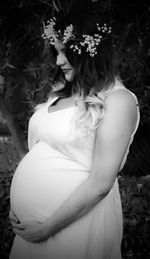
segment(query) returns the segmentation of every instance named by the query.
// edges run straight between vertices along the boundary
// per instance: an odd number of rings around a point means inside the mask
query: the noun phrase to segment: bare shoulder
[[[120,89],[113,91],[108,94],[106,98],[106,102],[104,102],[108,105],[110,103],[117,102],[118,104],[120,103],[125,104],[129,104],[135,106],[136,106],[136,102],[134,97],[133,96],[131,92],[125,89]]]
[[[129,117],[130,116],[136,119],[137,113],[137,105],[136,100],[131,92],[125,89],[119,89],[115,91],[113,91],[107,96],[105,100],[104,107],[105,110],[107,111],[111,109],[111,111],[115,110],[117,114],[122,113],[122,115],[125,113],[127,113]]]
[[[133,95],[132,93],[125,89],[120,89],[113,91],[106,96],[104,103],[104,116],[101,125],[102,125],[108,128],[113,127],[113,125],[117,125],[124,130],[125,130],[127,126],[129,128],[130,126],[131,131],[133,131],[135,127],[137,119],[137,111],[136,100]],[[115,130],[116,126],[114,126]]]

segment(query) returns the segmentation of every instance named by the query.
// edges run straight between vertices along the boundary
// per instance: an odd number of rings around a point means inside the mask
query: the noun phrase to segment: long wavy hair
[[[105,37],[103,37],[101,43],[96,47],[97,54],[92,58],[83,46],[80,55],[76,52],[77,51],[73,52],[70,47],[72,43],[81,38],[83,34],[93,35],[97,33],[97,22],[100,26],[108,22],[106,18],[105,14],[102,14],[97,10],[96,1],[95,4],[90,1],[80,1],[74,1],[68,12],[60,11],[55,14],[56,20],[55,29],[56,31],[60,30],[62,35],[63,35],[65,28],[71,24],[72,24],[74,29],[72,33],[76,35],[76,38],[68,41],[65,45],[65,54],[69,62],[73,67],[75,72],[73,78],[71,82],[66,81],[60,68],[59,67],[54,80],[54,86],[50,94],[64,98],[64,97],[68,97],[75,93],[79,93],[81,101],[80,103],[81,109],[80,117],[79,121],[82,121],[82,118],[88,117],[92,115],[93,120],[92,127],[95,125],[96,126],[99,120],[96,118],[101,118],[102,116],[103,100],[101,96],[101,90],[105,89],[106,90],[110,88],[115,82],[116,75],[114,65],[112,38],[111,34],[109,34]],[[52,45],[52,50],[55,57],[57,54],[55,49]],[[62,87],[58,87],[58,82],[62,82]]]

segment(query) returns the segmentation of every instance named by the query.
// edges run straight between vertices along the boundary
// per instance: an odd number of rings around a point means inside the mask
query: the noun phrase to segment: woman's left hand
[[[45,227],[44,223],[41,223],[33,221],[29,221],[27,222],[19,223],[13,222],[12,224],[14,233],[18,235],[24,239],[29,242],[36,243],[44,242],[45,241],[49,238],[46,226]]]

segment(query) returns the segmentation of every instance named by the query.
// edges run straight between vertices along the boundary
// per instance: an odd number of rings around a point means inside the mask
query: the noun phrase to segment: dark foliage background
[[[48,46],[41,38],[43,22],[53,10],[54,4],[58,6],[61,2],[67,9],[70,0],[1,0],[0,5],[0,237],[0,255],[2,259],[7,259],[13,238],[12,230],[8,219],[9,207],[9,195],[10,185],[14,171],[19,161],[27,150],[27,128],[29,118],[33,111],[33,107],[44,100],[50,88],[52,80],[56,70],[53,59]],[[108,0],[98,0],[104,8],[110,8],[112,13],[111,21],[113,30],[115,57],[115,61],[125,85],[137,95],[140,104],[141,122],[133,143],[131,147],[127,162],[119,177],[120,190],[122,199],[124,216],[124,235],[122,245],[123,258],[140,259],[150,258],[150,188],[150,161],[149,157],[150,151],[150,64],[150,3],[146,0]]]

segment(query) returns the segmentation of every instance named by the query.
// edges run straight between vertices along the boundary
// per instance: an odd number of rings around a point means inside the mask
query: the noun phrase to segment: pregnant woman
[[[56,63],[59,68],[53,88],[46,102],[37,107],[29,122],[28,137],[29,151],[17,167],[12,181],[10,197],[11,205],[10,217],[15,235],[16,234],[10,255],[10,259],[121,259],[122,221],[122,210],[117,178],[119,171],[123,168],[135,133],[139,123],[139,112],[136,96],[123,85],[114,72],[111,39],[111,28],[97,11],[96,2],[88,1],[75,1],[68,13],[58,12],[50,20],[44,31],[44,36],[49,42],[56,58]]]

